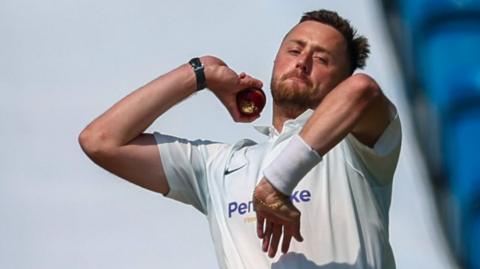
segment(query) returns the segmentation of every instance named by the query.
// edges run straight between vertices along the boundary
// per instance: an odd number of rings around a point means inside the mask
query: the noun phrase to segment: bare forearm
[[[358,76],[345,81],[340,84],[328,94],[317,108],[312,116],[301,131],[300,136],[315,150],[322,156],[326,153],[344,138],[350,131],[356,135],[355,130],[362,130],[364,135],[362,142],[369,145],[373,144],[378,136],[387,125],[389,121],[388,106],[388,101],[382,94],[380,89],[373,80],[370,81],[363,76]],[[368,128],[363,128],[363,125],[368,125]]]
[[[154,135],[143,133],[147,127],[151,125],[153,121],[174,105],[193,93],[197,88],[197,77],[190,64],[185,64],[172,71],[156,79],[128,95],[113,106],[87,126],[79,136],[79,143],[84,151],[94,162],[111,172],[139,186],[164,194],[169,192],[169,186]],[[217,57],[211,56],[204,56],[200,59],[204,69],[205,82],[209,89],[218,97],[231,113],[236,121],[245,120],[237,116],[239,113],[236,104],[236,94],[242,89],[253,87],[261,87],[261,82],[243,73],[239,76]]]
[[[94,136],[103,143],[108,143],[108,146],[119,146],[124,145],[134,138],[141,134],[157,118],[174,105],[184,99],[195,91],[196,85],[195,75],[188,64],[184,64],[179,67],[166,74],[159,77],[133,92],[118,102],[88,125],[84,132]]]

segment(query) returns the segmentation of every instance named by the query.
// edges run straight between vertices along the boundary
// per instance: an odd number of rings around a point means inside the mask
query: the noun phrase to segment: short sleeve
[[[373,147],[366,146],[358,140],[351,133],[347,137],[347,142],[361,162],[366,168],[371,175],[375,178],[378,183],[385,184],[390,183],[393,178],[393,176],[398,160],[401,146],[402,134],[400,120],[397,112],[395,111],[393,118]]]
[[[192,141],[155,132],[154,135],[160,154],[161,160],[169,187],[169,191],[166,195],[166,197],[191,205],[203,213],[207,215],[208,200],[209,194],[208,181],[206,168],[208,163],[220,150],[226,146],[225,144],[202,140],[198,140]]]

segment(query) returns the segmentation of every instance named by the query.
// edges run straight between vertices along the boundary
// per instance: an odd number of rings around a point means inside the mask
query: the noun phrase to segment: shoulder
[[[345,156],[345,160],[355,169],[361,170],[366,172],[374,178],[378,183],[385,184],[391,182],[398,162],[401,147],[402,137],[402,133],[400,120],[398,114],[396,114],[381,134],[373,146],[366,145],[356,138],[354,135],[350,134],[342,141],[342,151]]]

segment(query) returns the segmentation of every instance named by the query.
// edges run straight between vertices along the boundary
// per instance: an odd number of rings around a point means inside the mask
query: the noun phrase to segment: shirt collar
[[[282,133],[288,132],[293,129],[296,129],[304,125],[309,118],[310,118],[314,111],[310,109],[308,109],[305,111],[295,119],[290,119],[285,121],[283,125],[282,132],[280,133],[272,126],[254,126],[255,129],[261,133],[270,137],[270,138],[273,137],[278,136]]]

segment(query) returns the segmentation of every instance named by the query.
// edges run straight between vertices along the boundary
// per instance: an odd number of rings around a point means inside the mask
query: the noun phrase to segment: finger
[[[258,213],[256,214],[257,218],[257,235],[261,240],[264,236],[264,226],[265,218],[260,214]]]
[[[251,87],[256,88],[260,88],[260,90],[263,86],[263,83],[259,80],[250,76],[251,75],[246,74],[243,78],[242,76],[240,82],[241,88],[249,88]]]
[[[268,218],[266,221],[266,226],[264,235],[263,239],[262,248],[265,253],[268,250],[270,242],[272,232],[273,224],[272,222],[268,221]]]
[[[236,102],[236,100],[232,98],[228,98],[230,99],[224,101],[224,104],[232,118],[235,122],[245,122],[245,119],[243,119],[243,115],[239,112]]]
[[[247,123],[245,122],[250,122],[256,119],[256,116],[250,117],[240,113],[236,100],[236,98],[227,98],[224,100],[224,104],[232,118],[235,122],[242,122]]]
[[[245,72],[241,72],[239,75],[239,78],[242,79],[246,77],[246,73]]]
[[[288,232],[289,233],[286,233],[284,232],[282,244],[282,251],[283,253],[287,253],[289,248],[292,236],[292,234]]]
[[[269,253],[268,252],[269,257],[273,258],[275,255],[277,251],[281,235],[282,235],[282,225],[277,224],[275,225],[274,225],[272,237],[270,244]]]
[[[300,222],[298,219],[298,222],[292,227],[293,231],[291,232],[293,232],[293,236],[298,242],[302,242],[304,240],[301,234],[300,229]]]

